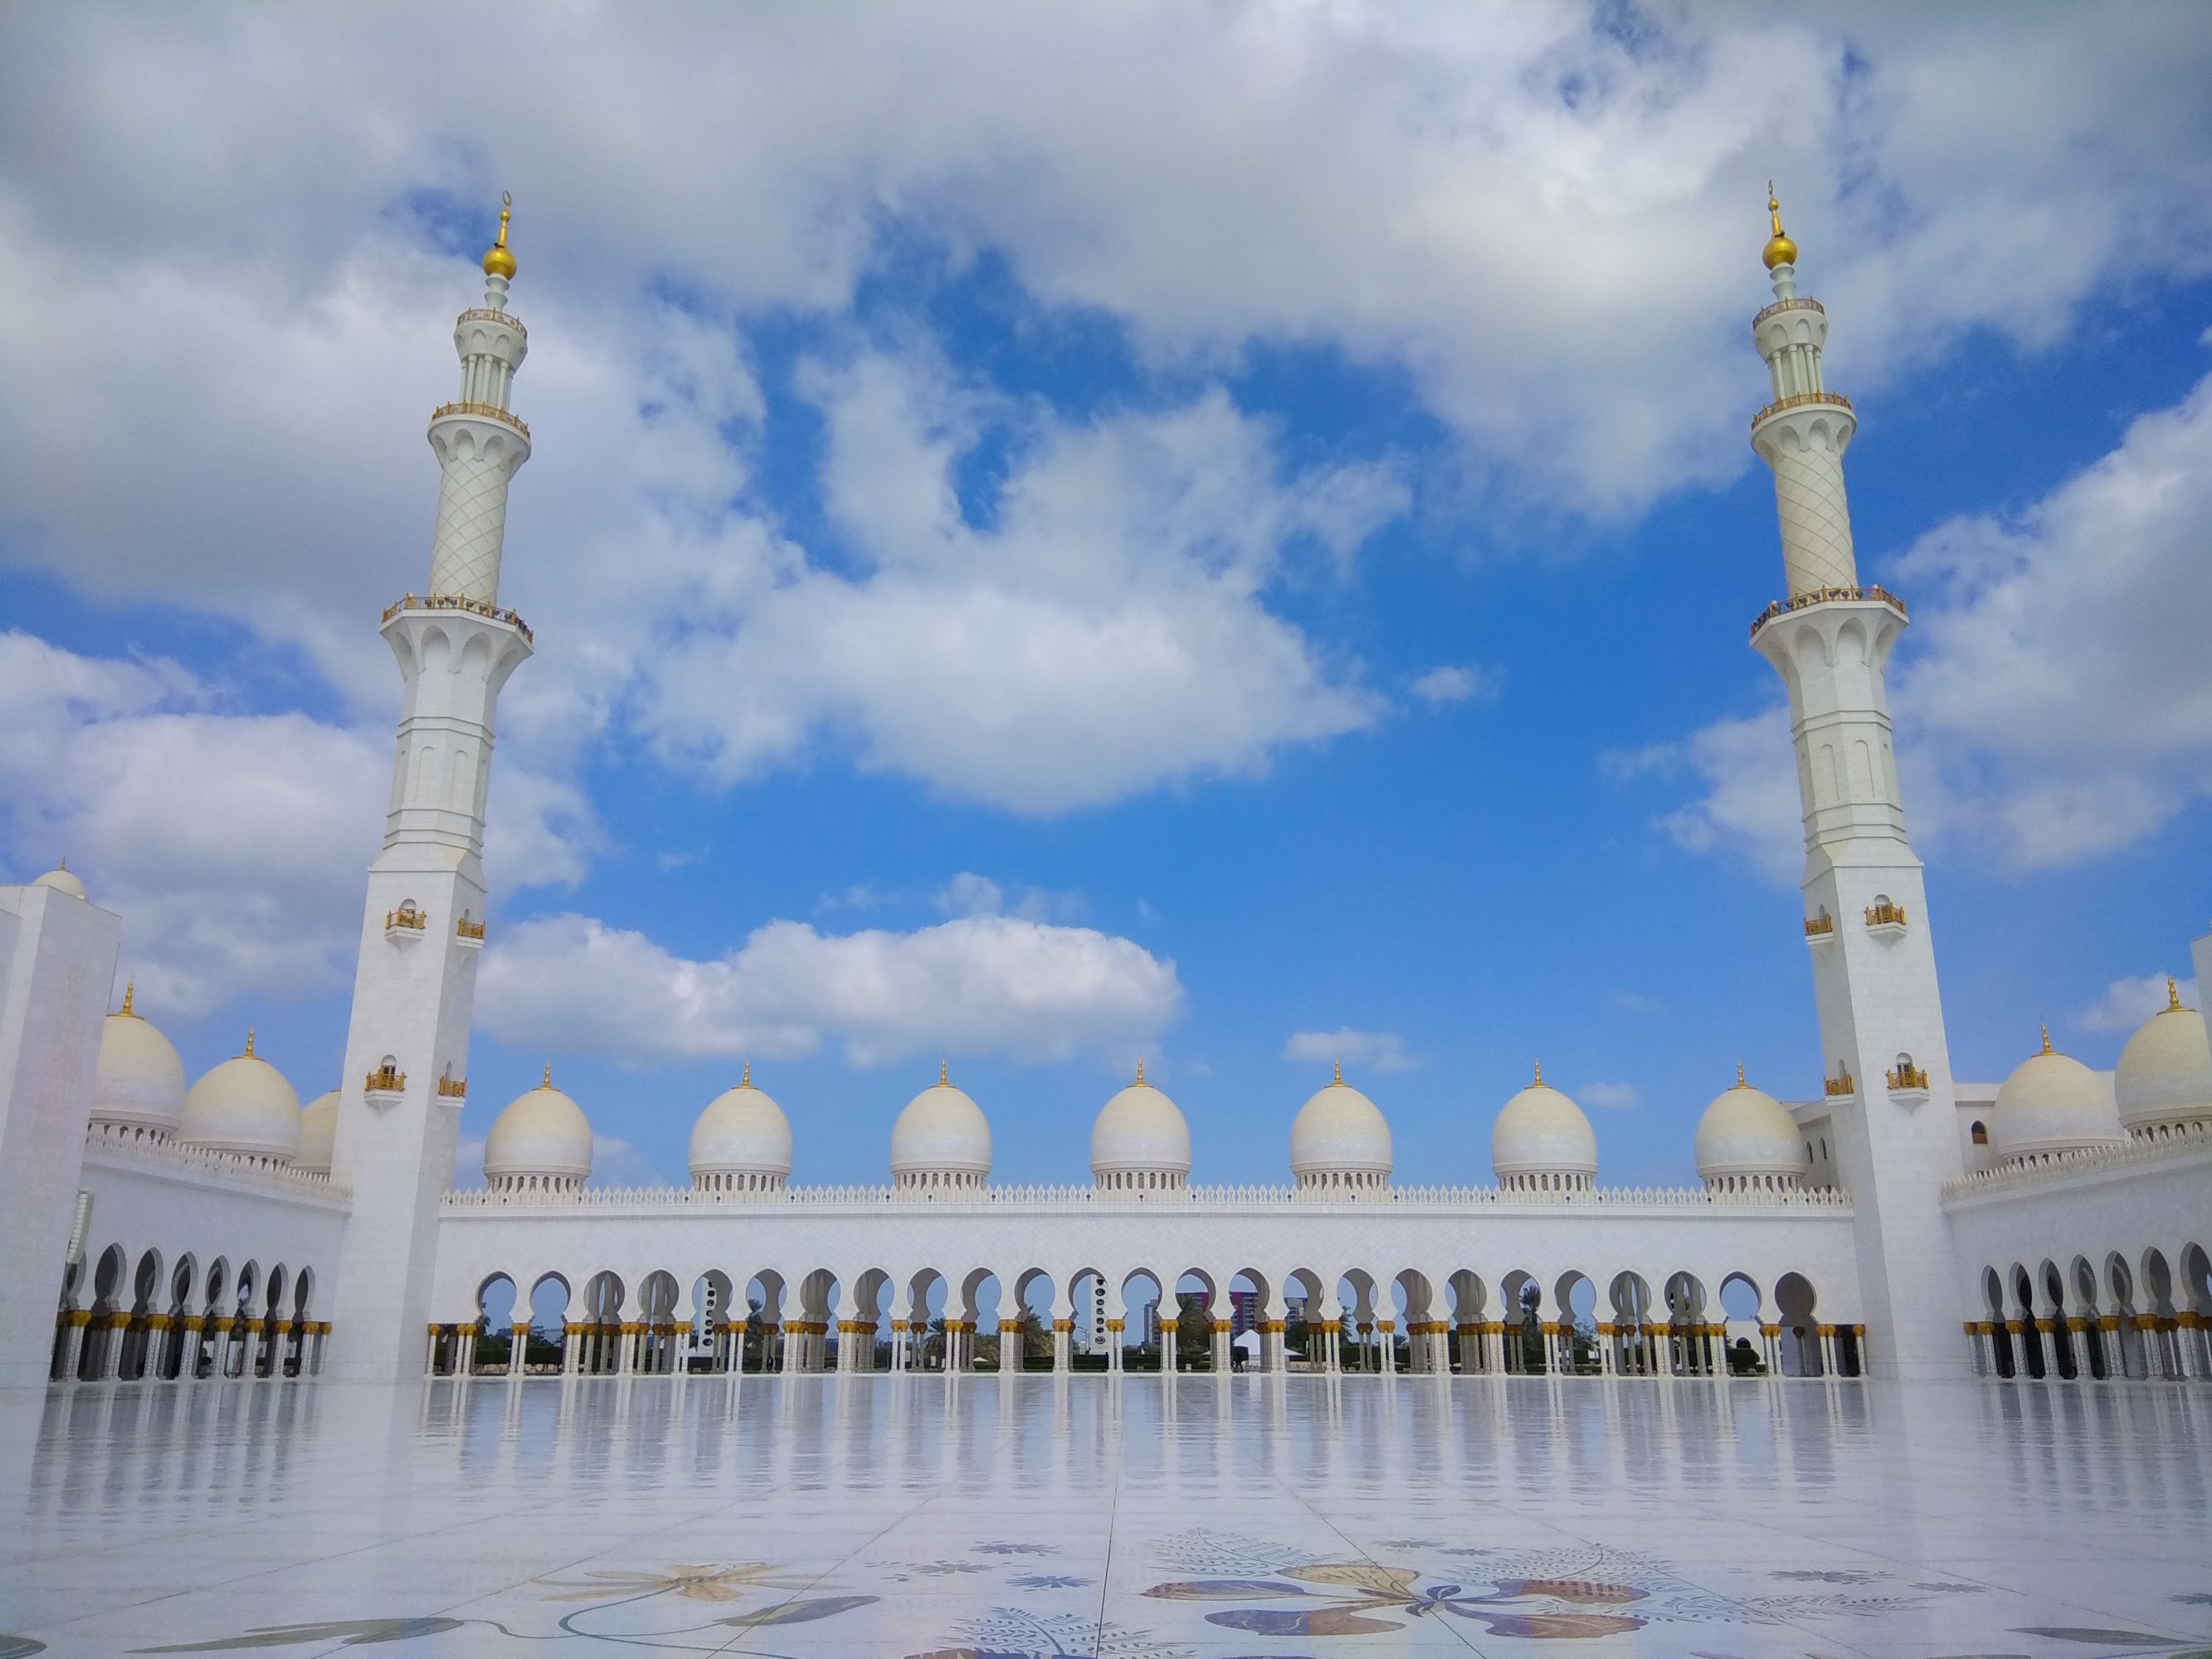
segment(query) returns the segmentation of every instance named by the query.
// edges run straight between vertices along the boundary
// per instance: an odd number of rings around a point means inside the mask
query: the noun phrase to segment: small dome
[[[1492,1159],[1494,1175],[1502,1185],[1527,1185],[1529,1177],[1561,1176],[1573,1188],[1592,1185],[1597,1170],[1597,1150],[1594,1131],[1583,1110],[1568,1096],[1543,1084],[1539,1067],[1534,1083],[1511,1097],[1501,1109],[1492,1131]]]
[[[793,1138],[787,1118],[773,1097],[750,1084],[749,1063],[739,1085],[713,1099],[696,1120],[690,1142],[688,1168],[695,1182],[710,1176],[741,1176],[772,1177],[778,1186],[789,1176],[793,1164]]]
[[[31,884],[59,891],[78,899],[87,899],[88,896],[86,887],[76,875],[69,871],[64,858],[56,868],[37,878]]]
[[[891,1136],[890,1161],[894,1179],[903,1187],[937,1184],[981,1186],[988,1177],[991,1164],[991,1137],[988,1121],[980,1108],[964,1091],[951,1085],[942,1066],[939,1082],[911,1099],[896,1121]]]
[[[1695,1161],[1699,1177],[1709,1185],[1723,1186],[1785,1181],[1794,1185],[1800,1178],[1802,1147],[1795,1121],[1775,1097],[1747,1084],[1739,1067],[1737,1084],[1716,1097],[1704,1111],[1695,1132]]]
[[[565,1187],[580,1186],[590,1173],[592,1159],[592,1135],[587,1117],[574,1100],[551,1085],[550,1066],[540,1085],[516,1097],[502,1110],[487,1135],[483,1165],[487,1180],[496,1188],[535,1178]]]
[[[1763,263],[1770,271],[1785,264],[1795,266],[1798,253],[1797,245],[1784,232],[1780,217],[1778,202],[1770,187],[1770,209],[1771,235],[1763,252]]]
[[[2183,1006],[2172,981],[2168,980],[2169,1006],[2140,1027],[2124,1047],[2116,1068],[2115,1088],[2119,1121],[2129,1133],[2141,1134],[2158,1128],[2212,1120],[2212,1043],[2209,1043],[2204,1021],[2197,1012]]]
[[[1992,1115],[1992,1138],[2000,1158],[2028,1158],[2118,1141],[2124,1138],[2112,1098],[2100,1076],[2079,1061],[2051,1049],[2046,1031],[2042,1051],[2016,1067],[2000,1088]]]
[[[179,1126],[186,1097],[185,1072],[178,1053],[158,1028],[133,1012],[131,988],[127,987],[122,1010],[108,1016],[103,1024],[89,1116],[92,1124],[172,1134]]]
[[[1387,1120],[1369,1097],[1342,1081],[1340,1067],[1332,1083],[1309,1097],[1297,1115],[1291,1131],[1291,1170],[1301,1185],[1330,1184],[1328,1177],[1351,1177],[1345,1184],[1376,1187],[1388,1182],[1393,1165],[1392,1141]]]
[[[331,1168],[340,1093],[333,1089],[313,1099],[302,1110],[300,1148],[294,1167],[327,1175]]]
[[[1102,1185],[1119,1187],[1136,1184],[1131,1177],[1164,1177],[1153,1184],[1177,1188],[1183,1184],[1191,1167],[1190,1138],[1186,1121],[1170,1097],[1145,1081],[1140,1063],[1135,1083],[1115,1094],[1097,1114],[1091,1133],[1090,1159],[1094,1180]]]
[[[246,1052],[207,1072],[187,1093],[176,1134],[177,1140],[210,1150],[289,1163],[295,1159],[301,1146],[301,1113],[295,1090],[276,1069],[253,1054],[253,1035],[249,1031]]]

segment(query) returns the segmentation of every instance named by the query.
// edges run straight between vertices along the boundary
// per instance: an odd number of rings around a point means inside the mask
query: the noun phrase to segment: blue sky
[[[1575,9],[1268,10],[951,7],[841,28],[822,16],[576,11],[503,24],[499,54],[453,46],[433,14],[168,19],[94,8],[31,20],[0,74],[0,869],[24,878],[63,853],[126,918],[126,968],[196,1075],[253,1025],[305,1097],[335,1081],[362,871],[377,834],[397,688],[374,609],[422,579],[437,477],[419,422],[451,390],[450,315],[471,303],[500,188],[516,192],[514,308],[532,331],[514,400],[538,442],[514,487],[503,594],[538,630],[505,702],[488,867],[498,894],[463,1133],[472,1139],[548,1059],[603,1135],[602,1179],[680,1178],[690,1119],[747,1057],[794,1121],[800,1180],[880,1180],[891,1117],[945,1054],[994,1121],[999,1179],[1079,1180],[1091,1115],[1141,1054],[1192,1121],[1199,1180],[1280,1180],[1290,1117],[1337,1052],[1393,1120],[1401,1182],[1486,1180],[1489,1121],[1536,1058],[1596,1121],[1606,1180],[1686,1181],[1691,1125],[1740,1057],[1777,1094],[1807,1092],[1819,1065],[1796,902],[1796,799],[1778,688],[1744,635],[1781,580],[1770,482],[1743,441],[1765,381],[1748,341],[1770,173],[1832,325],[1827,369],[1863,420],[1847,465],[1861,568],[1915,603],[1891,683],[1960,1074],[2000,1078],[2048,1018],[2062,1047],[2104,1066],[2203,927],[2212,743],[2212,118],[2201,97],[2212,31],[2193,9],[1936,19]]]

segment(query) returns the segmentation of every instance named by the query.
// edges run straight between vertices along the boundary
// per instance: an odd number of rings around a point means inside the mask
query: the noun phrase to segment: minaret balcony
[[[1749,629],[1753,639],[1765,624],[1785,614],[1815,605],[1836,601],[1875,602],[1887,605],[1901,618],[1909,621],[1909,611],[1904,599],[1876,584],[1862,586],[1816,588],[1772,603],[1753,620]]]
[[[380,622],[387,623],[404,611],[465,611],[515,628],[526,641],[534,643],[534,633],[515,611],[459,595],[436,593],[419,597],[410,592],[381,611]]]
[[[1838,1075],[1824,1079],[1824,1094],[1830,1098],[1839,1098],[1855,1096],[1856,1092],[1856,1081],[1847,1070],[1843,1070]]]
[[[1877,938],[1893,939],[1903,937],[1907,931],[1907,915],[1905,908],[1884,898],[1864,908],[1864,918],[1868,932]]]
[[[402,945],[410,945],[423,937],[427,929],[427,916],[410,900],[387,913],[385,932],[387,940]]]
[[[1824,908],[1818,915],[1806,918],[1803,922],[1804,935],[1808,945],[1817,946],[1825,945],[1832,942],[1834,935],[1834,922],[1832,917]]]
[[[492,420],[507,426],[528,441],[530,434],[527,425],[508,410],[495,404],[475,401],[456,401],[436,407],[430,418],[432,422],[455,416],[471,416]]]
[[[456,945],[462,949],[481,950],[484,944],[488,925],[483,921],[471,920],[465,915],[457,920],[455,928]]]
[[[1754,429],[1763,422],[1774,416],[1793,409],[1817,405],[1838,407],[1849,413],[1852,407],[1848,398],[1841,394],[1823,390],[1796,393],[1779,398],[1761,409],[1752,419],[1751,425]]]
[[[1893,1101],[1904,1105],[1917,1105],[1925,1102],[1929,1093],[1929,1078],[1925,1070],[1913,1066],[1908,1061],[1901,1061],[1899,1065],[1885,1074],[1887,1089]]]
[[[437,1093],[441,1098],[459,1102],[465,1098],[467,1089],[465,1079],[447,1075],[439,1079]]]
[[[369,1104],[381,1110],[398,1104],[403,1099],[406,1085],[405,1074],[387,1062],[366,1075],[363,1091]]]

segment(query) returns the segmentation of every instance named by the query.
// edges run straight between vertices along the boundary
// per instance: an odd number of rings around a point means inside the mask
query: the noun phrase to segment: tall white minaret
[[[1776,299],[1753,319],[1754,343],[1770,368],[1771,400],[1752,421],[1751,442],[1774,474],[1788,594],[1753,624],[1752,644],[1783,676],[1790,703],[1807,851],[1802,884],[1806,937],[1813,965],[1836,1171],[1853,1200],[1869,1366],[1878,1376],[1960,1375],[1968,1360],[1940,1183],[1961,1173],[1953,1085],[1921,864],[1910,846],[1900,799],[1885,690],[1886,660],[1908,622],[1901,599],[1858,582],[1841,463],[1856,422],[1847,399],[1825,389],[1821,363],[1828,320],[1819,301],[1796,295],[1796,255],[1770,191],[1771,238],[1764,252]],[[1818,1318],[1840,1322],[1844,1312],[1821,1305]]]
[[[370,869],[332,1158],[332,1179],[352,1187],[353,1207],[326,1315],[333,1324],[326,1370],[337,1376],[385,1380],[422,1371],[441,1197],[448,1187],[465,1083],[477,959],[485,935],[486,896],[480,860],[496,697],[507,676],[532,650],[530,629],[496,603],[509,481],[531,453],[528,428],[507,409],[513,378],[526,351],[526,331],[505,308],[515,262],[507,246],[509,208],[503,204],[497,241],[482,259],[488,285],[482,307],[460,313],[453,337],[462,368],[459,398],[433,411],[428,434],[442,471],[428,592],[406,595],[384,612],[381,630],[398,659],[404,688],[383,849]]]

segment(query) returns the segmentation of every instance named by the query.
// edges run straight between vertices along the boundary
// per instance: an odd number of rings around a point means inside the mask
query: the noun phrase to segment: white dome
[[[1169,1178],[1164,1184],[1180,1188],[1192,1166],[1189,1132],[1182,1115],[1169,1096],[1145,1082],[1140,1063],[1135,1083],[1115,1094],[1097,1114],[1091,1133],[1090,1159],[1094,1179],[1103,1184],[1125,1185],[1127,1181],[1109,1181],[1109,1177],[1154,1175]]]
[[[1594,1132],[1584,1113],[1568,1096],[1543,1084],[1539,1068],[1534,1083],[1514,1095],[1501,1109],[1493,1126],[1491,1151],[1494,1175],[1502,1184],[1516,1184],[1530,1177],[1560,1176],[1573,1186],[1586,1187],[1594,1182],[1597,1167],[1597,1148]]]
[[[67,869],[65,859],[57,868],[37,878],[32,884],[60,891],[77,899],[88,899],[88,891],[82,881]]]
[[[952,1184],[981,1186],[987,1178],[991,1166],[991,1137],[987,1118],[971,1097],[951,1083],[941,1067],[939,1082],[913,1097],[896,1119],[891,1135],[890,1160],[893,1176],[902,1185],[921,1185],[932,1176],[952,1176]]]
[[[2116,1068],[2115,1088],[2119,1121],[2127,1132],[2140,1134],[2160,1127],[2212,1120],[2212,1044],[2208,1044],[2206,1025],[2197,1012],[2183,1006],[2169,980],[2169,1006],[2140,1027],[2124,1047]]]
[[[1999,1090],[1992,1115],[1992,1137],[1998,1156],[2008,1158],[2032,1157],[2118,1141],[2124,1138],[2112,1097],[2099,1075],[2080,1062],[2050,1048],[2046,1032],[2044,1050],[2017,1066]]]
[[[324,1174],[330,1172],[340,1094],[333,1089],[311,1101],[302,1110],[300,1149],[294,1167]]]
[[[122,1011],[108,1016],[103,1024],[89,1116],[92,1124],[173,1134],[180,1123],[186,1097],[185,1071],[177,1052],[160,1030],[132,1011],[132,991],[127,987]]]
[[[580,1185],[590,1174],[592,1158],[592,1135],[586,1114],[572,1098],[551,1085],[550,1066],[541,1085],[516,1097],[502,1110],[487,1135],[483,1166],[487,1180],[495,1187],[536,1178],[565,1186]]]
[[[690,1139],[687,1167],[693,1178],[724,1176],[762,1176],[773,1177],[779,1185],[793,1168],[793,1138],[787,1118],[773,1097],[750,1084],[749,1065],[739,1085],[713,1099],[696,1119]]]
[[[1700,1179],[1711,1185],[1799,1180],[1803,1162],[1797,1127],[1786,1109],[1771,1096],[1745,1083],[1740,1068],[1736,1084],[1716,1097],[1703,1113],[1695,1133],[1695,1162]]]
[[[245,1053],[212,1068],[192,1085],[185,1098],[176,1135],[179,1141],[213,1150],[289,1163],[295,1158],[301,1145],[301,1113],[295,1090],[276,1069],[254,1054],[251,1031]]]
[[[1291,1131],[1291,1165],[1301,1184],[1310,1184],[1313,1177],[1339,1176],[1356,1177],[1354,1185],[1378,1185],[1389,1179],[1393,1162],[1391,1137],[1387,1120],[1369,1097],[1342,1082],[1340,1068],[1332,1083],[1309,1097],[1297,1115]]]

